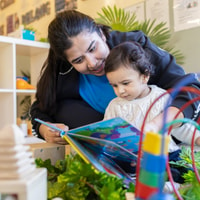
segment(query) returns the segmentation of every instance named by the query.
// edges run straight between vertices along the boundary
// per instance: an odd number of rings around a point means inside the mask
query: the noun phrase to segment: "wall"
[[[199,27],[197,28],[190,29],[188,30],[182,31],[175,33],[174,34],[175,45],[177,49],[180,49],[183,54],[184,56],[185,54],[185,61],[183,66],[187,73],[188,72],[196,72],[200,73],[200,29]]]
[[[108,5],[112,7],[112,6],[117,5],[117,7],[119,7],[124,8],[137,3],[145,1],[143,0],[87,0],[83,1],[79,0],[78,3],[78,10],[82,12],[86,13],[91,16],[96,18],[97,16],[98,18],[97,12],[101,12],[101,8]]]
[[[199,37],[200,33],[200,25],[199,27],[177,32],[174,32],[173,27],[173,0],[169,0],[170,18],[170,27],[172,34],[172,39],[171,43],[176,46],[174,47],[181,51],[185,57],[185,62],[183,68],[188,72],[198,72],[200,71],[198,66],[200,62],[200,55],[199,57],[200,49],[200,41]],[[50,14],[43,16],[40,20],[36,20],[29,25],[32,26],[37,30],[36,39],[47,36],[47,30],[49,22],[54,18],[55,14],[55,0],[41,0],[23,1],[23,5],[21,0],[15,0],[15,3],[3,10],[0,10],[0,27],[5,21],[8,15],[15,13],[22,15],[31,11],[31,10],[35,11],[35,8],[39,8],[43,4],[49,2],[50,10]],[[98,17],[97,12],[101,12],[101,8],[108,5],[112,7],[114,4],[118,7],[124,8],[140,2],[144,2],[146,0],[77,0],[77,4],[78,10],[87,14],[94,18]]]
[[[7,35],[7,29],[11,32],[17,29],[15,22],[15,17],[19,18],[18,19],[20,24],[22,24],[24,20],[22,19],[26,19],[26,22],[31,22],[27,27],[33,27],[36,31],[36,40],[47,36],[48,25],[55,15],[55,0],[32,0],[28,1],[28,0],[24,1],[18,0],[0,0],[0,34]],[[86,13],[92,17],[98,17],[97,12],[100,12],[102,7],[108,5],[112,6],[115,4],[122,8],[133,4],[142,1],[140,0],[126,0],[125,2],[121,0],[77,0],[77,6],[79,11]],[[7,21],[9,17],[10,24],[8,28],[7,26]],[[11,2],[6,7],[5,3]],[[46,13],[42,16],[42,12]],[[12,23],[13,27],[10,27]],[[4,5],[2,2],[5,2]]]
[[[54,10],[54,1],[50,0],[37,0],[31,1],[11,0],[1,0],[0,3],[1,7],[0,14],[0,31],[2,35],[6,35],[9,32],[15,31],[18,27],[18,24],[28,24],[29,27],[34,27],[34,28],[37,32],[37,39],[46,35],[47,25],[49,22],[49,20],[53,19],[55,11]],[[10,2],[10,5],[7,3]],[[9,21],[9,24],[6,22]],[[31,22],[30,24],[27,22]],[[7,6],[5,5],[8,4]]]
[[[34,27],[34,28],[37,32],[36,36],[38,40],[41,37],[46,37],[47,29],[47,24],[48,26],[50,20],[53,19],[55,12],[54,7],[55,9],[54,2],[55,1],[49,0],[36,0],[32,1],[10,0],[1,0],[0,3],[1,7],[0,14],[0,31],[4,35],[17,29],[18,27],[18,23],[21,24],[28,24],[28,27]],[[7,6],[5,5],[10,2],[10,5]],[[6,21],[9,21],[9,25],[7,25]],[[31,22],[30,24],[27,22]]]
[[[173,37],[171,43],[175,45],[175,48],[180,50],[183,54],[185,57],[183,67],[187,73],[193,72],[197,72],[200,73],[200,69],[199,65],[200,61],[200,38],[199,40],[200,32],[200,26],[198,27],[193,28],[185,30],[174,32],[174,27],[173,29],[174,24],[173,15],[173,0],[169,0],[170,14],[170,21],[171,27],[170,27],[172,34]]]

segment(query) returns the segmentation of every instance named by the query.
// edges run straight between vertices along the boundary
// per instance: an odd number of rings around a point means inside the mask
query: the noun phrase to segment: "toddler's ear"
[[[147,83],[149,80],[150,76],[146,75],[143,75],[143,83]]]

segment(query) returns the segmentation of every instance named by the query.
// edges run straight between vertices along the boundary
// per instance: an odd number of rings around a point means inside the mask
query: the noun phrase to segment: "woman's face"
[[[87,31],[85,31],[76,36],[71,38],[71,39],[73,43],[72,47],[64,52],[68,61],[71,63],[76,70],[83,74],[92,74],[97,76],[101,76],[104,75],[104,70],[105,60],[107,57],[110,51],[106,42],[106,39],[104,35],[101,36],[96,32],[91,33]]]

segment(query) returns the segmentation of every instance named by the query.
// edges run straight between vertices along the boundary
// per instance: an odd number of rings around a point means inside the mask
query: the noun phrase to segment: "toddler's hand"
[[[199,146],[200,146],[200,137],[197,137],[195,141],[195,144]]]
[[[155,123],[153,122],[148,122],[150,123],[146,123],[144,127],[144,133],[149,132],[153,132],[158,133],[159,129]]]

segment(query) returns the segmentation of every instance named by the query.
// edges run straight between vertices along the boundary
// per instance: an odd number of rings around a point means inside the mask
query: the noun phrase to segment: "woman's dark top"
[[[59,68],[59,73],[57,76],[57,92],[56,97],[55,112],[52,113],[51,109],[45,112],[40,110],[38,106],[39,98],[34,102],[31,108],[31,114],[33,127],[41,138],[38,130],[40,125],[40,124],[35,121],[34,122],[34,118],[39,118],[45,121],[48,121],[54,123],[63,123],[67,125],[70,129],[85,125],[94,122],[99,121],[103,119],[103,114],[96,111],[87,103],[82,99],[79,93],[79,73],[75,69],[69,70],[71,67],[70,63],[61,61],[60,66],[56,66]],[[164,89],[168,89],[173,87],[185,78],[190,77],[190,86],[200,89],[200,84],[195,74],[185,74],[183,68],[176,64],[174,57],[167,52],[157,47],[156,45],[152,44],[148,37],[144,35],[141,31],[136,31],[128,32],[124,33],[116,31],[112,31],[107,38],[107,43],[110,49],[121,43],[125,41],[134,41],[138,42],[142,45],[145,50],[149,52],[151,58],[151,62],[155,67],[155,73],[149,80],[148,84],[154,84]],[[180,92],[173,101],[171,105],[179,108],[187,102],[197,96],[197,94],[189,92]],[[199,101],[196,102],[184,109],[184,115],[186,118],[197,119],[199,114]]]

